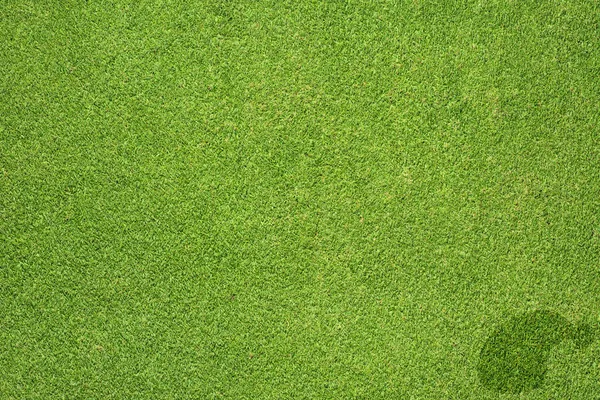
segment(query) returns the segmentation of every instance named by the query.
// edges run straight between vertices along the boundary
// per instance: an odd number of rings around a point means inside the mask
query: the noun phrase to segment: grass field
[[[512,1],[345,0],[163,1],[0,0],[0,399],[600,399],[600,183],[600,3],[588,0]]]

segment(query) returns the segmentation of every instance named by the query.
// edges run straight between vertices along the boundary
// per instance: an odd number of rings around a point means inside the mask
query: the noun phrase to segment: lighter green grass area
[[[0,9],[0,399],[516,399],[523,395],[494,392],[480,382],[477,372],[481,349],[496,327],[515,316],[538,309],[553,310],[574,325],[600,322],[600,7],[596,1],[365,1],[351,0],[113,1],[1,0]],[[550,351],[544,384],[527,393],[527,399],[591,399],[600,397],[600,340],[582,349],[565,339]]]

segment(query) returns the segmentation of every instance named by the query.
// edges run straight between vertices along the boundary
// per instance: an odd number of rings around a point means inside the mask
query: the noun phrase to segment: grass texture
[[[600,341],[596,340],[600,309],[600,7],[597,1],[304,0],[154,1],[0,0],[0,399],[372,399],[600,399]]]

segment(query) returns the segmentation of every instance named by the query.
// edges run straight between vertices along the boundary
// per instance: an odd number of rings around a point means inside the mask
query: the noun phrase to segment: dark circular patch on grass
[[[537,388],[543,384],[547,369],[547,361],[551,348],[566,339],[574,340],[577,348],[583,348],[592,343],[597,334],[597,330],[590,325],[584,324],[576,326],[563,317],[554,312],[546,310],[536,310],[512,318],[505,324],[497,328],[487,340],[481,349],[478,370],[480,381],[489,389],[500,392],[516,393]]]

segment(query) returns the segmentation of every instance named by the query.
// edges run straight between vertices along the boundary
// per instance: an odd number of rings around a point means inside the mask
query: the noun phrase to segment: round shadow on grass
[[[597,329],[587,324],[574,325],[555,312],[544,310],[536,310],[512,318],[505,324],[497,328],[487,340],[481,349],[479,363],[477,367],[479,378],[483,385],[489,389],[499,392],[515,394],[540,387],[543,383],[547,370],[547,362],[551,348],[564,340],[574,340],[577,348],[582,349],[591,344],[597,335]]]

